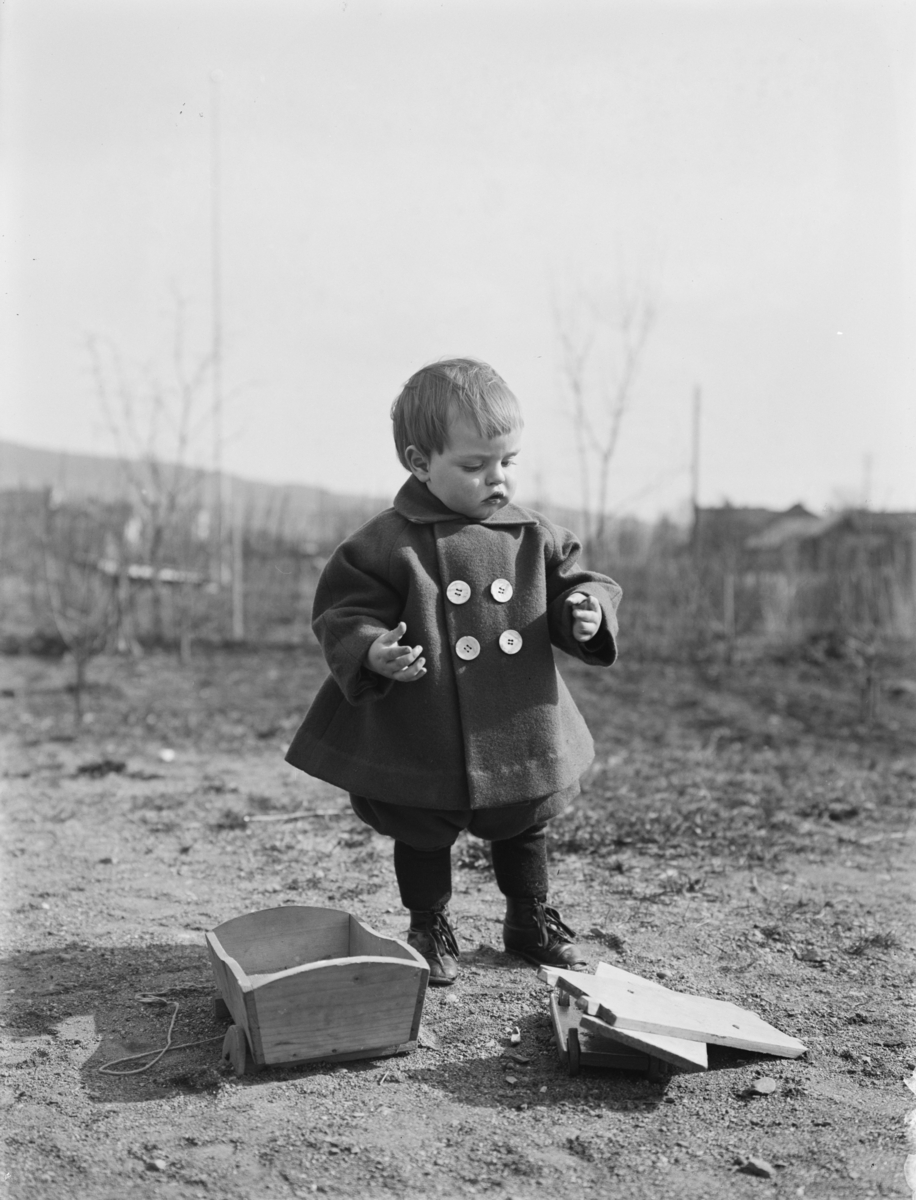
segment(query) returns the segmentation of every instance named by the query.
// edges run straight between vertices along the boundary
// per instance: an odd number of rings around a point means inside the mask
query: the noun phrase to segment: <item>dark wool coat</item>
[[[339,546],[322,572],[314,602],[313,627],[332,673],[318,693],[286,756],[291,765],[355,794],[376,800],[431,809],[478,809],[518,803],[574,785],[594,756],[592,737],[556,669],[551,643],[587,663],[610,665],[616,659],[616,610],[622,590],[608,577],[578,567],[579,544],[573,535],[535,513],[509,504],[481,523],[448,509],[413,476],[396,496],[394,506],[372,519]],[[413,683],[396,683],[364,666],[371,642],[403,620],[408,628],[402,643],[423,646],[427,674]],[[598,634],[586,644],[574,641],[568,597],[577,590],[597,598],[604,617]],[[456,643],[468,634],[480,644],[479,656],[465,661],[456,652]],[[522,648],[511,655],[500,648],[499,636],[509,629],[521,634]],[[445,594],[455,580],[470,586],[470,598],[455,604]],[[511,583],[511,599],[500,603],[489,590],[498,579]]]

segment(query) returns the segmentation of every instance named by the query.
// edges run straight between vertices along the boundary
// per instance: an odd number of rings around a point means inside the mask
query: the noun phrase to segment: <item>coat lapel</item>
[[[396,495],[393,506],[396,512],[413,524],[435,524],[453,521],[483,525],[487,527],[537,525],[537,519],[524,509],[512,504],[507,505],[482,522],[455,512],[442,503],[424,484],[411,475]]]

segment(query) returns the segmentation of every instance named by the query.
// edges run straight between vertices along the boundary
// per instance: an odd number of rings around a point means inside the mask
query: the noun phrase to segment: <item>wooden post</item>
[[[734,650],[736,635],[735,595],[735,573],[731,570],[726,570],[723,581],[723,617],[727,648],[727,658],[730,663]]]
[[[220,85],[223,73],[215,69],[210,76],[210,98],[211,104],[210,145],[211,335],[211,370],[213,425],[214,525],[213,531],[214,575],[218,590],[224,586],[224,546],[225,484],[222,459],[222,404],[222,355],[223,347],[222,324],[221,231],[220,187]]]
[[[691,499],[693,515],[693,526],[692,535],[694,555],[698,557],[700,552],[699,537],[699,492],[701,395],[700,388],[697,384],[694,390],[693,401],[691,473]]]
[[[232,636],[234,641],[239,642],[244,641],[244,580],[243,539],[244,533],[242,513],[237,505],[234,511],[232,535]]]

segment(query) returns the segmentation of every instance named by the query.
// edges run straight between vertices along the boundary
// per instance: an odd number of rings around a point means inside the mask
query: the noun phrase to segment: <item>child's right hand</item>
[[[366,661],[368,668],[378,674],[398,682],[413,682],[425,675],[425,659],[420,657],[422,646],[411,647],[398,645],[399,639],[406,631],[406,624],[402,621],[395,629],[384,632],[370,645]]]

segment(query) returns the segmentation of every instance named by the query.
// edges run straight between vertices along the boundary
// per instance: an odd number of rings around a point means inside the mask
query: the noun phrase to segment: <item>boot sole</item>
[[[506,947],[505,949],[506,953],[522,959],[530,964],[540,967],[543,966],[582,972],[587,971],[587,964],[569,964],[565,963],[561,964],[549,962],[523,951]]]

